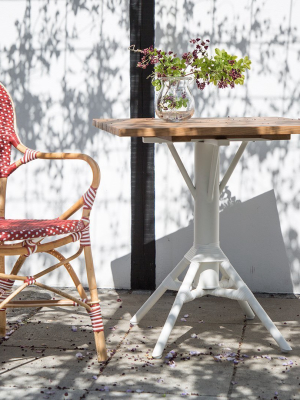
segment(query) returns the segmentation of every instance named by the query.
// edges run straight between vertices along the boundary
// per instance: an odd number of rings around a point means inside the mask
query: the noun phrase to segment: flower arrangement
[[[239,59],[237,56],[229,54],[224,50],[215,49],[215,55],[210,58],[207,51],[210,41],[198,38],[189,40],[194,46],[193,51],[183,53],[181,58],[172,51],[167,52],[158,49],[151,46],[145,49],[135,49],[135,45],[130,46],[129,50],[140,53],[142,56],[140,61],[137,65],[138,68],[145,69],[150,65],[154,65],[153,72],[147,77],[152,79],[152,84],[159,93],[157,97],[156,106],[156,113],[160,118],[175,122],[190,118],[194,112],[194,100],[188,86],[189,82],[195,80],[198,89],[203,90],[212,83],[219,88],[233,88],[237,85],[243,85],[245,77],[244,73],[246,69],[250,69],[251,62],[247,56]]]
[[[143,55],[140,62],[136,66],[145,70],[149,64],[154,65],[154,70],[148,77],[152,77],[152,84],[158,92],[161,88],[161,83],[160,78],[169,77],[179,77],[194,76],[198,89],[202,90],[211,83],[221,88],[229,87],[234,88],[236,84],[243,85],[245,77],[244,73],[246,69],[250,69],[251,62],[247,56],[239,59],[237,56],[228,54],[225,50],[220,50],[216,47],[214,57],[209,57],[207,51],[210,41],[199,38],[189,40],[195,47],[193,51],[182,54],[181,59],[177,54],[172,51],[167,52],[157,49],[152,46],[143,50],[135,49],[135,44],[129,47],[130,51],[138,52]]]

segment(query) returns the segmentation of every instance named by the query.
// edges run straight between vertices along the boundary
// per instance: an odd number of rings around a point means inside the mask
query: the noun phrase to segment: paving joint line
[[[109,358],[108,358],[106,362],[99,364],[102,364],[102,366],[100,366],[100,374],[99,376],[103,374],[104,371],[114,356],[118,351],[125,340],[129,334],[133,326],[130,323],[130,326],[128,330],[124,335],[124,336],[121,340],[116,347],[116,349],[112,351],[112,353]]]
[[[232,374],[228,391],[227,395],[228,399],[230,399],[234,388],[235,383],[236,372],[237,374],[238,363],[234,364],[234,365]],[[239,344],[239,345],[235,359],[236,361],[240,360],[240,358],[241,350],[245,335],[245,333],[247,325],[247,319],[245,318],[242,331],[241,338]]]
[[[147,394],[168,395],[173,395],[179,396],[173,392],[156,392],[144,391],[139,393],[133,390],[132,392],[127,392],[123,390],[109,390],[109,392],[106,392],[98,389],[98,390],[94,389],[88,390],[90,389],[76,389],[69,387],[65,387],[65,389],[60,389],[56,387],[54,387],[50,390],[56,391],[55,390],[59,392],[60,391],[64,392],[67,390],[71,391],[69,392],[75,391],[82,391],[87,392],[84,394],[95,393],[95,392],[99,393],[99,395],[106,393],[112,393],[110,394],[117,393],[132,394],[136,393],[141,394]],[[0,386],[0,389],[7,389],[12,390],[17,389],[15,390],[22,389],[36,389],[38,390],[43,389],[47,389],[47,386],[29,386],[31,387],[25,386],[12,387],[10,386]],[[196,397],[200,397],[199,398],[203,397],[208,398],[206,397],[211,397],[214,399],[217,397],[214,395],[208,395],[192,394],[188,396]],[[225,398],[221,395],[221,399]]]

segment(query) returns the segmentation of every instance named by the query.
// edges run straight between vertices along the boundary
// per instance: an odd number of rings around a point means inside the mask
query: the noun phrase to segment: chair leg
[[[4,311],[0,311],[0,337],[2,337],[6,336],[6,310],[2,310]]]
[[[6,336],[6,310],[2,310],[4,311],[0,311],[0,337],[2,337]],[[0,272],[5,273],[5,260],[4,256],[1,256],[0,259]]]
[[[92,304],[99,304],[99,300],[98,296],[96,280],[95,275],[93,262],[91,248],[90,246],[85,246],[84,251],[86,266],[87,275],[90,293],[91,299]],[[107,353],[104,333],[103,328],[103,324],[101,324],[101,327],[97,329],[93,326],[94,333],[95,339],[96,350],[97,350],[98,361],[101,362],[107,361]],[[99,317],[102,321],[101,313]]]

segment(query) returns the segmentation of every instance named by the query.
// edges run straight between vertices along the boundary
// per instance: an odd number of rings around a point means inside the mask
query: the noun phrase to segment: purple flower
[[[201,82],[197,79],[196,78],[196,82],[198,89],[203,90],[204,90],[204,89],[206,85],[206,84],[205,82]]]
[[[235,80],[241,77],[241,75],[239,71],[235,69],[231,69],[230,73],[229,71],[229,76],[234,80]]]
[[[218,88],[226,88],[228,85],[226,79],[224,82],[223,77],[218,83]]]
[[[227,62],[231,65],[233,65],[235,61],[234,60],[230,60]]]

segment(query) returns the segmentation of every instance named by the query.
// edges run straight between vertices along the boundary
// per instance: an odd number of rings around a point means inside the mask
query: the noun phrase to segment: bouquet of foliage
[[[166,52],[158,49],[151,46],[143,50],[135,49],[135,45],[128,47],[132,51],[142,53],[141,61],[136,66],[145,70],[149,64],[154,65],[154,70],[149,76],[152,80],[152,84],[158,92],[161,88],[161,82],[160,78],[171,77],[184,77],[189,76],[194,77],[198,88],[202,90],[211,83],[221,88],[229,87],[234,88],[236,84],[243,85],[245,77],[244,73],[246,69],[250,69],[251,62],[247,56],[239,59],[237,56],[229,54],[224,50],[215,49],[215,56],[209,57],[207,51],[209,44],[209,40],[204,40],[197,38],[189,41],[195,46],[193,51],[182,54],[181,58],[176,55],[173,51]]]

